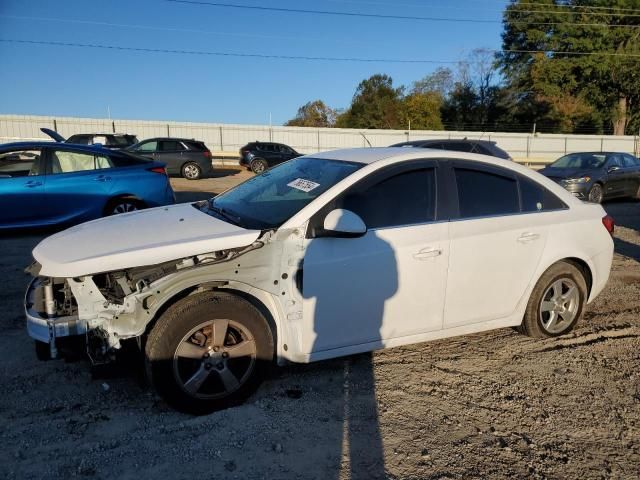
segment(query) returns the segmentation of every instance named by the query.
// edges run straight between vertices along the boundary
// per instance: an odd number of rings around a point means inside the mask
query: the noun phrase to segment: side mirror
[[[335,209],[326,215],[323,225],[323,231],[320,236],[336,237],[341,238],[354,238],[363,236],[367,232],[367,228],[363,220],[356,214],[350,210],[342,209]]]
[[[610,166],[607,170],[608,173],[611,173],[616,171],[620,169],[620,168],[621,167],[613,165],[615,166]]]

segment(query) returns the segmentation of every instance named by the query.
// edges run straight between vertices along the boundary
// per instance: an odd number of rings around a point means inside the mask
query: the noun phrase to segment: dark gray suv
[[[391,145],[391,147],[410,147],[425,148],[473,153],[492,156],[508,160],[513,160],[507,152],[497,146],[496,142],[487,140],[470,140],[465,138],[465,139],[422,140],[409,141]]]
[[[212,156],[210,151],[203,142],[192,139],[170,138],[149,138],[129,147],[126,150],[136,154],[157,160],[166,164],[166,169],[168,174],[178,174],[187,179],[192,180],[196,180],[211,172],[212,168]]]
[[[271,142],[261,142],[257,141],[249,143],[240,149],[240,165],[247,167],[255,173],[259,174],[263,172],[267,169],[278,164],[298,157],[302,155],[289,146],[283,144]]]

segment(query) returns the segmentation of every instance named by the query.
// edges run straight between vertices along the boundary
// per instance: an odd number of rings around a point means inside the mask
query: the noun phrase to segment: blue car
[[[97,147],[47,142],[21,142],[0,145],[0,229],[50,226],[75,224],[104,216],[175,203],[175,196],[168,179],[164,164],[148,160],[129,153]]]

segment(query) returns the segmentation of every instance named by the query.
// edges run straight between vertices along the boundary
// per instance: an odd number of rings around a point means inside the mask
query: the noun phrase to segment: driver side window
[[[356,191],[346,194],[339,202],[342,208],[352,211],[361,217],[368,229],[397,227],[431,222],[435,220],[436,189],[435,184],[435,168],[423,168],[403,172],[384,179],[362,191]]]

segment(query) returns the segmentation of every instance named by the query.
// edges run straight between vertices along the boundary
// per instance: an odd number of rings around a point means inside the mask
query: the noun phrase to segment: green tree
[[[336,126],[345,128],[378,129],[387,129],[402,128],[402,107],[403,87],[395,88],[391,77],[383,74],[376,74],[358,84],[350,106],[345,112],[338,116]]]
[[[556,125],[561,131],[575,131],[585,127],[597,130],[610,129],[616,134],[624,134],[636,122],[640,105],[640,60],[618,54],[638,54],[640,50],[638,33],[640,29],[621,25],[640,26],[640,16],[629,15],[618,9],[640,9],[640,0],[541,0],[532,8],[528,0],[515,0],[506,8],[504,16],[503,48],[505,52],[500,55],[499,61],[509,88],[528,94],[540,119]],[[576,55],[595,52],[619,55]],[[530,51],[546,51],[533,55]]]
[[[442,101],[442,97],[438,92],[428,91],[423,93],[415,91],[403,98],[401,107],[400,120],[401,124],[414,130],[441,130],[444,128],[442,122],[440,112]]]
[[[288,126],[311,127],[330,127],[334,126],[336,119],[336,111],[327,106],[322,100],[316,100],[307,103],[298,109],[296,116],[292,119],[284,124]]]

